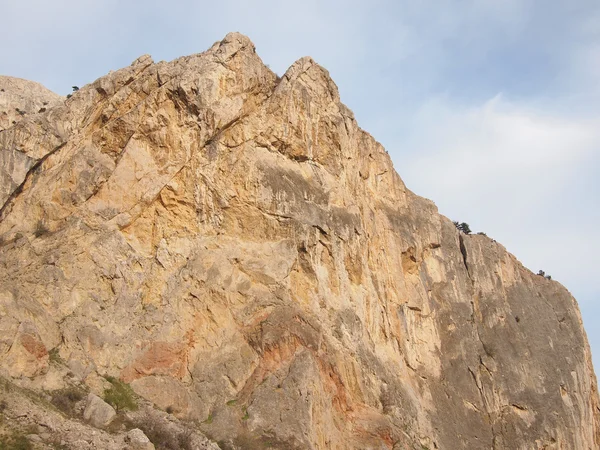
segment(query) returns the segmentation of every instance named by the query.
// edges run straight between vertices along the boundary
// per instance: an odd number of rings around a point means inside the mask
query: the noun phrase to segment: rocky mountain
[[[130,396],[155,416],[212,438],[177,446],[153,440],[157,448],[287,449],[596,449],[600,446],[598,393],[589,348],[576,302],[563,285],[527,271],[501,244],[483,235],[463,235],[432,203],[406,189],[383,146],[359,127],[326,70],[307,57],[298,60],[279,78],[261,61],[249,39],[234,32],[203,53],[156,64],[148,55],[82,88],[70,98],[45,111],[25,116],[0,133],[0,356],[5,412],[12,424],[41,422],[54,413],[56,433],[67,448],[123,448],[131,422],[152,437],[122,400]],[[66,395],[74,408],[56,412],[57,394],[77,389],[82,395]],[[25,413],[19,398],[38,398]],[[88,423],[104,429],[91,438]],[[49,445],[42,432],[35,445]]]
[[[0,76],[0,131],[9,128],[14,125],[26,115],[30,115],[43,112],[59,104],[64,99],[38,83],[22,79],[6,76]]]
[[[37,116],[62,103],[63,98],[47,89],[38,83],[8,76],[0,76],[0,132],[13,126],[24,119],[33,116]],[[27,172],[38,158],[44,155],[46,151],[36,152],[35,147],[35,142],[27,142],[26,136],[20,136],[21,142],[25,147],[19,147],[15,144],[3,145],[0,151],[0,204],[3,204],[10,192],[14,191]],[[26,134],[32,130],[24,126],[21,132]]]

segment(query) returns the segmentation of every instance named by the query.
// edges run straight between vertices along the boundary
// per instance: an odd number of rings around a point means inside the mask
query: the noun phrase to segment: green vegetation
[[[551,275],[547,275],[543,270],[539,270],[538,274],[537,275],[541,276],[549,280],[553,279],[552,278]]]
[[[105,390],[104,395],[104,400],[111,405],[118,411],[127,410],[137,410],[138,407],[135,394],[132,388],[127,384],[111,376],[105,376],[106,380],[111,384],[110,388]]]
[[[226,403],[228,407],[229,406],[235,406],[237,404],[237,400],[233,399],[234,400],[231,400]]]
[[[60,356],[58,347],[55,347],[49,351],[49,361],[56,364],[63,365],[64,363],[63,359]]]
[[[471,232],[471,230],[468,224],[464,222],[459,223],[458,221],[455,221],[453,222],[457,229],[465,234],[470,234]]]

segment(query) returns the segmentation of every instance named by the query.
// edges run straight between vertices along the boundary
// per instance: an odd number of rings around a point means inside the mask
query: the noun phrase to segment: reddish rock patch
[[[121,377],[125,383],[129,383],[139,378],[151,375],[167,375],[178,379],[182,379],[186,372],[188,356],[188,347],[183,344],[159,342],[152,342],[145,350],[134,362],[123,370]]]
[[[31,334],[24,334],[20,336],[20,342],[23,347],[36,358],[39,359],[43,358],[49,354],[45,346],[38,337]]]

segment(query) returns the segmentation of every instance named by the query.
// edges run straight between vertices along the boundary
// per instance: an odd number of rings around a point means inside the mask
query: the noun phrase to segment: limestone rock
[[[84,420],[88,422],[93,426],[99,428],[103,428],[109,425],[116,415],[114,408],[99,397],[92,393],[90,393],[87,398],[87,403],[84,412]]]
[[[49,127],[39,127],[40,124],[45,125],[49,122],[48,118],[52,109],[62,104],[63,98],[47,89],[38,83],[8,76],[0,76],[0,142],[0,205],[4,203],[10,194],[20,186],[28,172],[46,151],[39,138]],[[51,133],[41,140],[48,142],[54,141],[48,145],[57,145]]]
[[[136,394],[140,395],[153,403],[162,410],[170,411],[177,416],[189,418],[192,410],[193,412],[193,402],[197,402],[197,397],[188,390],[186,386],[177,380],[171,377],[165,377],[147,376],[134,381],[131,385]]]
[[[64,98],[54,93],[38,83],[31,81],[8,76],[0,76],[0,131],[11,127],[26,116],[44,112],[60,103]]]
[[[13,377],[33,377],[45,373],[48,368],[48,352],[38,333],[35,325],[30,322],[22,322],[19,326],[11,346],[5,356],[6,366],[9,375]]]
[[[104,377],[100,376],[94,372],[85,377],[85,385],[89,388],[90,392],[100,397],[105,394],[103,393],[112,387],[111,383],[107,381]]]
[[[22,435],[27,432],[27,437],[36,449],[47,449],[62,448],[70,450],[119,450],[130,449],[135,441],[141,448],[154,448],[137,432],[129,436],[129,431],[116,421],[110,425],[110,431],[96,428],[82,420],[78,411],[72,415],[61,412],[47,402],[45,393],[26,388],[22,384],[23,379],[12,380],[0,378],[0,405],[3,437],[11,434]],[[127,413],[127,418],[140,426],[152,425],[153,417],[163,417],[163,433],[157,435],[172,448],[177,447],[180,443],[187,444],[180,448],[220,450],[218,446],[196,431],[190,428],[192,424],[179,421],[170,414],[166,420],[167,413],[151,410],[143,401],[138,411]]]
[[[53,146],[58,144],[53,132],[48,132],[54,122],[51,111],[62,104],[63,98],[47,89],[38,83],[8,76],[0,76],[0,205],[4,203],[10,194],[16,190],[24,180],[26,174],[47,151],[41,141],[45,141],[46,145]]]
[[[600,446],[597,385],[577,303],[562,285],[532,274],[499,244],[485,237],[464,235],[429,202],[406,189],[382,146],[358,126],[326,70],[306,56],[296,62],[279,78],[262,63],[249,39],[234,32],[203,53],[155,64],[148,55],[83,87],[66,102],[0,132],[0,194],[0,365],[13,375],[37,376],[43,372],[43,350],[57,347],[78,378],[100,373],[119,377],[143,397],[180,418],[194,420],[205,434],[229,448],[377,449],[546,448],[591,449]],[[24,334],[31,337],[42,358],[30,359],[21,347]]]
[[[154,444],[152,444],[148,438],[142,430],[136,428],[129,431],[127,435],[126,439],[129,445],[129,450],[154,450],[155,448]]]

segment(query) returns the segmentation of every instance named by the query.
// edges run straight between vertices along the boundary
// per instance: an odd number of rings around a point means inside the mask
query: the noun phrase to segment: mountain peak
[[[380,448],[598,448],[598,389],[577,304],[562,285],[531,273],[493,239],[463,233],[437,211],[433,203],[407,190],[384,148],[359,127],[326,70],[308,57],[297,60],[280,79],[263,64],[249,38],[232,32],[205,52],[155,64],[148,55],[79,89],[71,97],[0,132],[0,369],[11,391],[6,417],[50,417],[57,436],[75,448],[83,435],[97,448],[123,448],[131,437],[117,425],[124,420],[122,397],[143,407],[127,414],[127,420],[148,433],[160,425],[214,449],[219,441],[222,448],[349,449]],[[66,410],[62,415],[35,402],[35,414],[21,415],[21,403],[48,390]],[[90,429],[110,426],[114,434]]]

